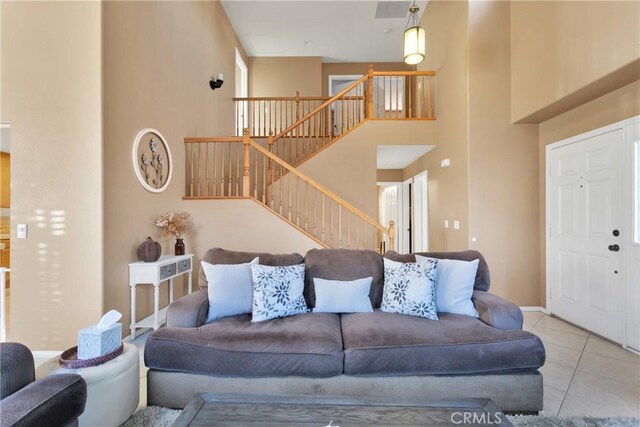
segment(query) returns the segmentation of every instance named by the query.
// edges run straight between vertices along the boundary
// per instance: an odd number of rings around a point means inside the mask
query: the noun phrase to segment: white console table
[[[168,281],[169,285],[169,304],[173,301],[173,279],[184,274],[188,274],[188,292],[192,293],[193,254],[178,255],[167,255],[161,256],[159,260],[155,262],[137,262],[129,264],[129,285],[131,288],[131,321],[130,328],[132,341],[136,336],[136,329],[145,328],[145,329],[152,328],[156,331],[166,320],[166,314],[168,305],[160,310],[159,305],[159,289],[162,282]],[[154,310],[153,314],[141,320],[136,322],[136,286],[150,283],[154,288]]]

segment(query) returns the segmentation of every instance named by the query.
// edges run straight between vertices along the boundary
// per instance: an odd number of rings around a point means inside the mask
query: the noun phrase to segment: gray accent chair
[[[54,375],[35,381],[35,372],[34,361],[31,351],[24,345],[17,343],[1,343],[0,348],[0,426],[41,427],[74,426],[78,424],[77,419],[84,411],[87,395],[86,383],[82,377],[74,374]]]

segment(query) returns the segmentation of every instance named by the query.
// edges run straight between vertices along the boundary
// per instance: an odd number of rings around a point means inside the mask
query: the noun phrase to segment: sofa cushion
[[[438,321],[417,317],[376,311],[372,313],[356,313],[342,315],[341,321],[345,354],[344,373],[348,375],[408,375],[501,373],[519,370],[535,370],[545,363],[545,351],[541,340],[531,333],[519,330],[501,330],[490,327],[478,319],[462,315],[442,313]]]
[[[448,259],[468,261],[479,260],[478,268],[476,274],[474,286],[474,290],[488,291],[490,287],[490,275],[488,265],[482,254],[480,252],[473,250],[465,250],[467,251],[453,252],[421,252],[415,253],[422,256],[443,259]],[[394,251],[387,251],[384,255],[384,257],[395,261],[407,263],[408,262],[416,262],[415,254],[401,254]]]
[[[251,315],[245,314],[222,318],[197,328],[161,328],[149,335],[145,347],[145,364],[150,368],[161,370],[204,374],[246,377],[289,376],[329,377],[341,374],[343,366],[343,350],[339,315],[328,313],[307,313],[294,316],[256,323],[251,323]]]
[[[205,253],[202,260],[212,265],[223,264],[238,264],[249,263],[258,256],[260,265],[277,266],[286,266],[300,264],[304,262],[303,256],[297,253],[287,254],[275,254],[263,253],[243,252],[227,250],[220,248],[212,248]],[[206,277],[202,268],[200,268],[198,280],[198,284],[201,289],[207,288],[208,282]]]
[[[314,278],[319,278],[331,280],[349,281],[369,277],[373,278],[369,297],[374,308],[379,308],[382,300],[382,293],[384,282],[384,270],[382,258],[377,252],[368,250],[342,249],[311,249],[305,256],[304,261],[306,266],[305,283],[305,297],[310,308],[315,306]]]

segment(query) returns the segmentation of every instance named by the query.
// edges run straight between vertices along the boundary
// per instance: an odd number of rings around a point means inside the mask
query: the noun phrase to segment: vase
[[[185,245],[183,239],[184,238],[176,238],[176,241],[174,251],[175,255],[184,255],[185,253]]]

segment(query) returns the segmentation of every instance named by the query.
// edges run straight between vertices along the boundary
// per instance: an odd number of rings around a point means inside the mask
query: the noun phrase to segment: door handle
[[[609,251],[618,252],[620,250],[620,246],[617,244],[613,244],[608,246]]]

